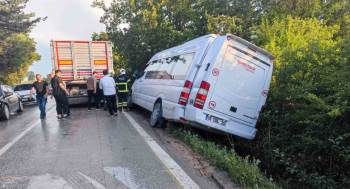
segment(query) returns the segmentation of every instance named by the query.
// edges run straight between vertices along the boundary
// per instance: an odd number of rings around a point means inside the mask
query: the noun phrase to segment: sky
[[[27,12],[34,12],[39,17],[47,17],[46,21],[40,22],[31,32],[30,36],[34,38],[36,42],[37,51],[41,56],[41,60],[33,64],[30,68],[30,70],[43,75],[46,75],[50,73],[52,68],[50,46],[50,40],[91,40],[91,34],[94,32],[100,32],[105,30],[105,26],[98,21],[103,14],[103,11],[99,9],[91,7],[93,0],[30,0],[25,10]],[[107,4],[112,0],[105,0]]]

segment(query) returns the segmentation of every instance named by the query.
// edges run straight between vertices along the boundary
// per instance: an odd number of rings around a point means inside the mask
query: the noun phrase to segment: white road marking
[[[124,184],[127,188],[132,189],[137,189],[141,188],[136,183],[135,179],[136,180],[129,169],[124,167],[105,167],[104,170],[105,171],[114,177],[119,181]]]
[[[27,189],[73,189],[72,186],[68,185],[67,181],[60,177],[51,175],[52,174],[44,174],[46,175],[35,176],[30,179]]]
[[[86,175],[80,172],[78,172],[78,173],[93,185],[96,189],[106,189],[104,186],[94,179],[89,177],[89,176]]]
[[[185,189],[200,189],[200,188],[185,172],[170,156],[170,155],[166,153],[154,139],[149,135],[146,132],[127,112],[123,112],[124,114],[131,124],[144,139],[146,143],[147,143],[154,153],[159,159],[166,167],[182,186]]]
[[[30,126],[18,135],[11,141],[4,146],[0,149],[0,157],[5,153],[15,144],[20,140],[33,129],[39,124],[40,124],[40,122],[42,121],[39,120],[35,121],[28,125],[30,125]],[[52,111],[54,110],[52,109],[48,111],[47,114],[51,112]]]

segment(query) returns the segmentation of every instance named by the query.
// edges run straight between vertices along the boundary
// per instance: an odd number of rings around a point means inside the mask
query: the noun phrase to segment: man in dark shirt
[[[59,70],[56,70],[55,72],[55,76],[51,79],[51,83],[53,90],[53,95],[55,99],[56,103],[57,118],[60,119],[61,119],[68,116],[69,114],[69,107],[68,100],[67,96],[68,92],[65,86],[65,85],[61,79],[61,73],[63,73]]]
[[[48,89],[48,83],[45,81],[43,81],[40,74],[36,74],[36,81],[33,83],[32,88],[32,92],[36,91],[36,97],[39,109],[40,109],[40,117],[41,119],[45,119],[46,115],[46,108]]]

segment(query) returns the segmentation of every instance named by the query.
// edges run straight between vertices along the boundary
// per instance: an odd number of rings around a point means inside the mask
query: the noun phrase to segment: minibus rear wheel
[[[163,114],[162,108],[162,104],[160,100],[158,100],[155,104],[153,108],[153,110],[150,117],[150,121],[149,122],[151,127],[163,127],[164,123],[164,119],[162,114]]]

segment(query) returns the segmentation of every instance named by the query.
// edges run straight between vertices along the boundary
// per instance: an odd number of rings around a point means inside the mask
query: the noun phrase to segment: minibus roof
[[[272,54],[265,50],[253,44],[248,41],[237,36],[231,34],[227,34],[226,36],[243,44],[259,52],[268,57],[272,60],[274,60],[275,59]]]
[[[222,35],[222,37],[226,37],[239,42],[240,43],[246,46],[248,46],[248,48],[250,48],[268,57],[269,59],[274,60],[274,58],[272,54],[261,48],[255,45],[248,41],[237,36],[230,34],[226,34],[228,35]],[[190,43],[194,43],[197,41],[199,41],[206,38],[215,38],[220,37],[220,35],[214,34],[207,34],[209,35],[202,36],[191,40],[183,43],[177,46],[171,47],[173,48],[166,49],[155,54],[154,57],[165,52],[173,49],[177,49],[180,46],[185,45]],[[148,65],[150,62],[147,63],[147,64]],[[271,62],[272,64],[272,61]]]

